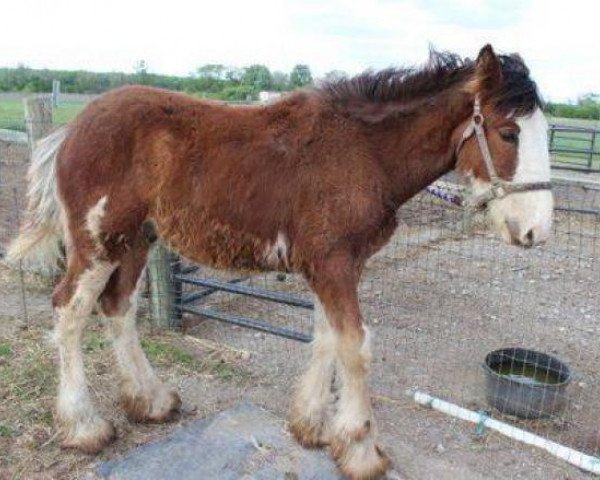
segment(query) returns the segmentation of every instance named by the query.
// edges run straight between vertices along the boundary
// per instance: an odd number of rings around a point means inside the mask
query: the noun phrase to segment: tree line
[[[51,92],[53,79],[61,82],[61,91],[65,93],[101,93],[120,86],[131,84],[141,84],[201,95],[205,97],[226,100],[249,100],[256,99],[260,91],[287,91],[296,88],[310,85],[314,82],[309,65],[298,64],[289,73],[277,71],[271,72],[268,67],[258,64],[240,68],[216,64],[204,65],[188,76],[180,76],[162,75],[150,72],[145,61],[140,61],[135,66],[134,73],[111,72],[101,73],[85,71],[34,69],[21,64],[15,68],[0,68],[0,92]]]
[[[260,91],[286,91],[313,84],[313,76],[308,65],[298,64],[289,73],[278,71],[271,72],[268,67],[258,64],[240,68],[218,64],[205,64],[188,76],[162,75],[150,72],[147,63],[143,60],[136,63],[133,73],[112,72],[104,73],[85,71],[34,69],[21,65],[15,68],[0,68],[0,92],[51,92],[53,79],[61,81],[61,91],[67,93],[101,93],[120,86],[131,84],[142,84],[195,94],[208,98],[233,101],[255,100]],[[550,116],[600,120],[600,94],[590,93],[578,98],[575,103],[564,103],[550,102],[546,103],[546,111]],[[325,74],[325,79],[336,79],[346,76],[345,71],[333,70]]]
[[[593,93],[589,93],[579,97],[575,103],[560,103],[548,102],[546,105],[546,110],[549,115],[556,117],[589,119],[594,120],[600,120],[600,94]]]

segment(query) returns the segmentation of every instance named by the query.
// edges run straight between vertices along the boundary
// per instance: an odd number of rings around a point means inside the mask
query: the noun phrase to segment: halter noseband
[[[475,209],[480,209],[486,207],[489,202],[495,199],[500,199],[514,193],[543,190],[551,190],[553,185],[549,182],[539,182],[517,183],[509,182],[504,180],[498,175],[492,159],[483,125],[484,125],[485,118],[481,112],[481,108],[479,96],[475,96],[473,114],[471,120],[465,129],[456,150],[455,155],[457,156],[463,146],[468,139],[475,134],[491,184],[489,189],[480,194],[473,196],[468,202],[469,207]]]

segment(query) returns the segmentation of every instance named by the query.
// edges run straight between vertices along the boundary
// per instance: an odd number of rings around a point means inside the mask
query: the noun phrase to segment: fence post
[[[60,86],[60,81],[56,79],[54,79],[52,83],[52,105],[55,109],[59,104]]]
[[[51,98],[47,95],[44,96],[40,95],[24,98],[23,100],[25,125],[27,136],[27,141],[29,146],[30,160],[34,150],[36,143],[50,133],[53,127],[53,116]],[[56,265],[50,266],[35,263],[31,264],[26,264],[24,268],[28,271],[33,272],[49,279],[53,279],[60,267]]]
[[[592,170],[593,168],[593,159],[595,151],[596,135],[596,129],[592,130],[592,135],[590,149],[588,164],[589,169]]]
[[[151,318],[153,325],[163,328],[169,328],[178,326],[178,316],[177,299],[178,293],[173,282],[172,254],[166,247],[159,243],[151,249],[148,264],[148,278],[150,290]]]
[[[52,104],[50,96],[40,96],[28,97],[23,100],[25,113],[25,123],[30,150],[32,153],[36,142],[50,133],[53,125]]]

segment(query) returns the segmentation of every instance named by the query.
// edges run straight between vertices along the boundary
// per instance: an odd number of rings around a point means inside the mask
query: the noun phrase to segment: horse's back
[[[235,107],[199,100],[182,94],[146,87],[125,87],[104,95],[87,107],[75,121],[59,158],[59,188],[69,214],[78,223],[85,223],[87,214],[105,197],[102,228],[108,235],[131,237],[142,231],[144,222],[152,220],[160,237],[182,253],[198,261],[221,267],[287,269],[306,261],[306,252],[329,249],[320,239],[331,241],[348,236],[347,229],[356,232],[366,223],[375,229],[383,212],[376,192],[381,191],[381,177],[349,124],[331,116],[316,94],[300,92],[270,106]]]
[[[281,174],[289,174],[295,149],[283,135],[274,141],[277,131],[295,131],[294,122],[301,122],[302,115],[292,115],[293,107],[284,112],[273,113],[266,107],[233,107],[155,88],[131,86],[109,92],[88,105],[74,121],[57,159],[59,193],[71,224],[86,224],[90,211],[102,205],[101,227],[105,236],[131,237],[143,229],[142,224],[150,218],[154,222],[160,236],[177,248],[209,263],[250,267],[260,261],[265,241],[276,239],[278,230],[287,222],[284,195]],[[227,248],[237,250],[236,254],[225,253]]]

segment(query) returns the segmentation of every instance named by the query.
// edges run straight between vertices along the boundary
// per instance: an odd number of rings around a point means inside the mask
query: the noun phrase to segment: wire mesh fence
[[[364,316],[374,334],[371,380],[375,408],[384,442],[398,460],[423,450],[431,463],[440,457],[465,466],[486,478],[566,478],[586,478],[584,474],[530,449],[416,405],[410,395],[420,391],[518,427],[596,457],[600,456],[600,436],[597,417],[600,400],[597,361],[600,356],[598,313],[600,309],[599,265],[600,243],[600,185],[589,176],[586,180],[555,182],[556,213],[553,238],[545,245],[527,250],[503,244],[488,229],[482,215],[467,216],[465,212],[423,192],[399,209],[399,227],[390,243],[369,261],[359,289]],[[224,406],[248,399],[283,415],[287,408],[291,386],[308,358],[310,348],[302,342],[270,335],[267,330],[222,321],[231,318],[267,321],[271,326],[310,335],[312,327],[311,294],[298,276],[275,274],[245,275],[216,271],[184,260],[175,262],[164,250],[150,267],[156,280],[145,287],[142,311],[162,320],[162,327],[177,327],[185,337],[211,342],[242,354],[244,378],[226,368],[219,370],[219,382],[208,381],[213,393],[206,393],[206,378],[187,374],[177,380],[185,397]],[[547,403],[565,400],[561,410],[545,418],[520,418],[538,416],[534,406],[523,402],[521,416],[497,408],[508,401],[496,390],[486,391],[485,358],[492,351],[517,348],[543,352],[565,363],[571,372],[569,384],[552,399],[552,387],[535,391]],[[29,155],[28,144],[0,140],[0,252],[15,234],[24,204],[25,178]],[[1,308],[19,317],[35,318],[52,315],[47,300],[52,279],[42,280],[26,271],[22,277],[3,266]],[[500,374],[528,377],[532,382],[547,383],[554,373],[563,382],[562,369],[546,368],[533,361],[519,362],[514,354],[491,366]],[[295,298],[297,302],[280,302],[264,296],[223,291],[222,284],[277,293],[276,299]],[[212,279],[212,283],[184,281],[195,278]],[[503,465],[501,471],[489,472],[490,465]],[[219,312],[223,318],[212,317],[205,312]]]
[[[556,216],[553,239],[546,245],[528,250],[506,245],[490,233],[482,216],[470,217],[463,211],[422,192],[399,211],[400,226],[389,245],[369,262],[359,291],[365,317],[375,335],[371,383],[384,421],[383,430],[396,439],[405,439],[446,428],[468,433],[469,426],[457,426],[412,405],[410,393],[421,391],[500,420],[595,457],[600,454],[600,436],[595,418],[600,396],[596,365],[600,350],[596,341],[599,331],[595,318],[600,307],[597,258],[600,251],[600,184],[592,182],[555,181]],[[252,353],[248,364],[259,378],[289,393],[290,380],[300,372],[308,350],[300,344],[221,322],[230,318],[265,320],[276,328],[290,328],[300,332],[310,332],[312,319],[309,310],[255,296],[210,288],[214,282],[185,282],[181,294],[201,314],[203,310],[221,313],[221,318],[184,314],[181,325],[188,333]],[[293,296],[310,303],[311,297],[303,281],[293,275],[266,274],[244,278],[198,266],[195,272],[185,260],[182,266],[189,276],[232,283]],[[258,388],[251,397],[277,410],[286,399]],[[514,398],[493,382],[485,389],[490,370],[519,390]],[[528,456],[529,468],[537,462],[546,465],[548,461]],[[485,358],[495,351],[498,360],[485,366]],[[514,450],[499,439],[495,449]],[[540,355],[551,355],[546,363],[533,361]],[[249,390],[241,390],[238,399],[248,398]],[[533,352],[518,353],[524,348]]]
[[[0,187],[1,191],[0,200],[0,252],[2,252],[17,228],[19,218],[18,217],[22,209],[26,187],[26,174],[28,166],[29,150],[27,143],[23,142],[4,141],[0,140]]]

